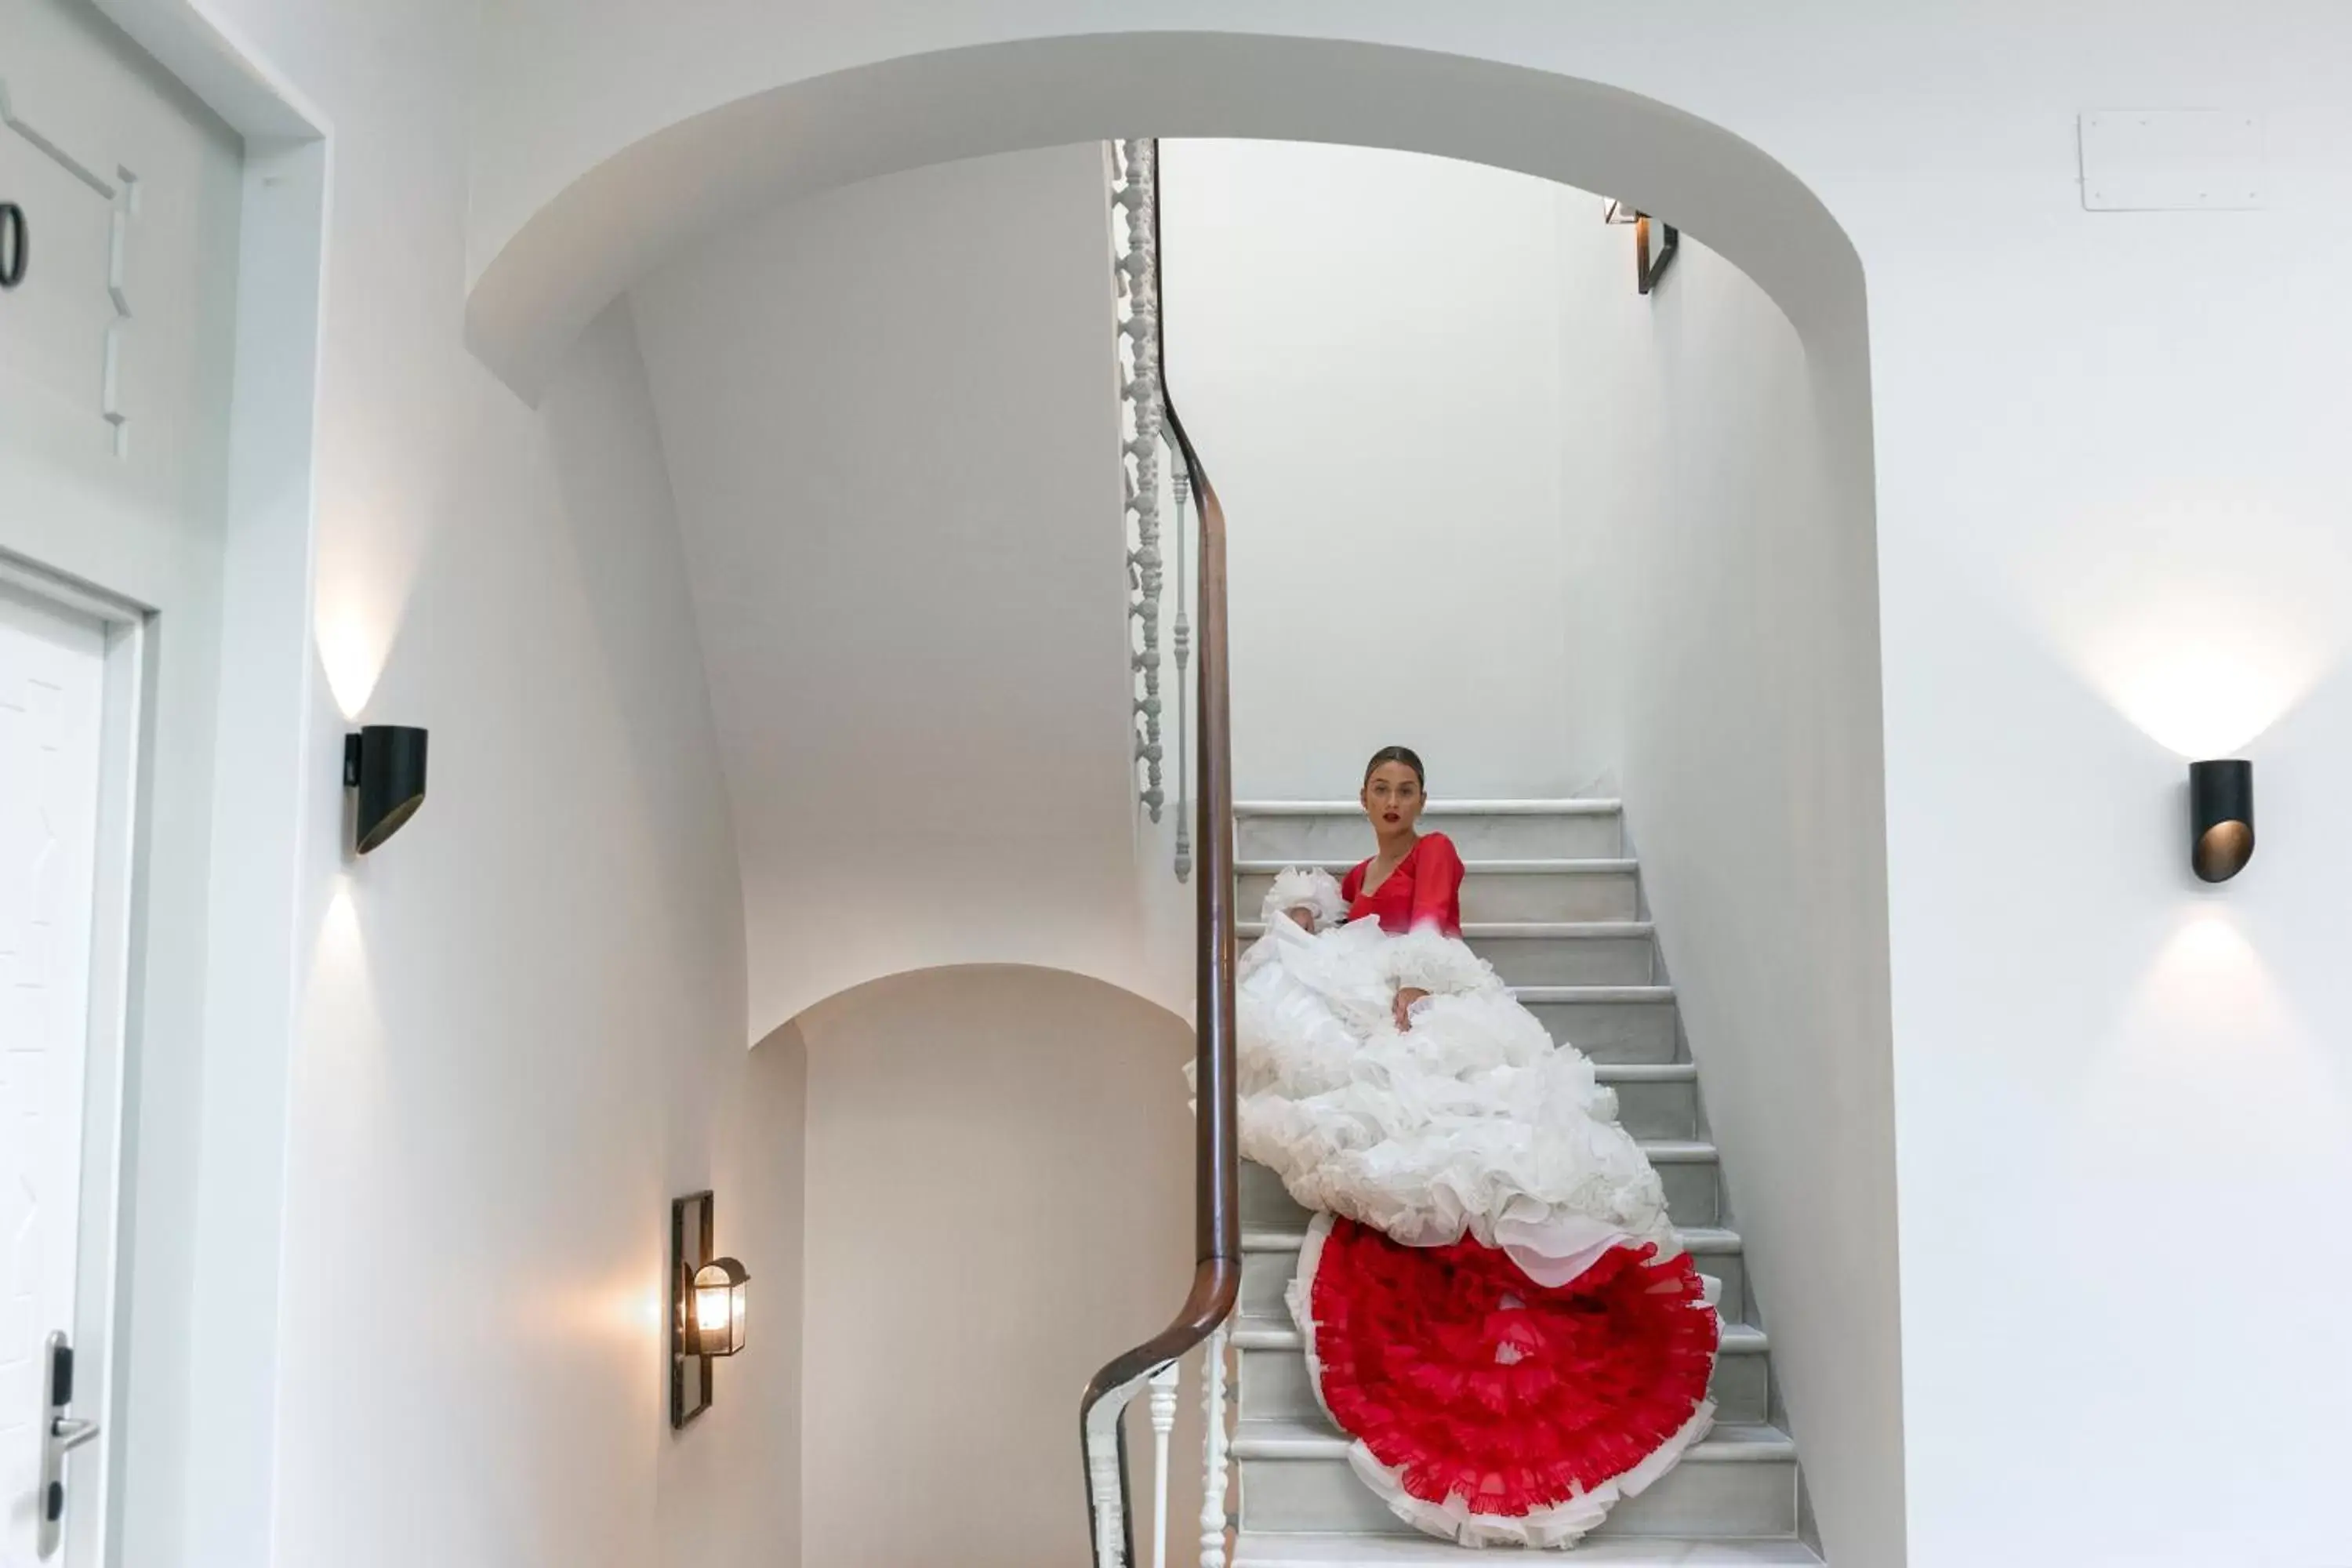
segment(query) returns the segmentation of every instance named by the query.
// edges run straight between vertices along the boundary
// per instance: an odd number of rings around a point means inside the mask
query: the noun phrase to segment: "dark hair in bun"
[[[1415,776],[1417,784],[1425,791],[1425,775],[1422,760],[1412,749],[1402,746],[1389,746],[1381,749],[1371,757],[1365,769],[1364,783],[1368,786],[1371,776],[1384,763],[1400,763],[1409,767]]]

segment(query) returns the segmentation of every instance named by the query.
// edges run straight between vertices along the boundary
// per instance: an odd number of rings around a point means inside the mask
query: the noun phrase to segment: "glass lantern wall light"
[[[737,1259],[716,1256],[713,1194],[705,1191],[677,1198],[672,1205],[670,1259],[670,1418],[673,1428],[684,1428],[712,1404],[712,1365],[716,1359],[739,1353],[745,1342],[748,1273]]]

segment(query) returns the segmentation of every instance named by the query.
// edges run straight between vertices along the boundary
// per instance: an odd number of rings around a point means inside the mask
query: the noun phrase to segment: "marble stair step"
[[[1470,922],[1625,921],[1639,917],[1638,864],[1627,858],[1468,860],[1462,892],[1463,919]],[[1244,916],[1257,916],[1276,874],[1289,865],[1318,867],[1339,879],[1357,862],[1340,859],[1297,862],[1276,859],[1244,860],[1238,868],[1236,910]]]
[[[1462,934],[1468,945],[1490,964],[1504,982],[1512,986],[1648,986],[1655,982],[1654,928],[1651,922],[1640,921],[1465,922]],[[1245,945],[1264,934],[1263,923],[1251,920],[1237,925],[1239,939]]]
[[[1425,1537],[1300,1534],[1262,1535],[1244,1533],[1236,1543],[1233,1568],[1490,1568],[1496,1555]],[[1589,1539],[1562,1559],[1580,1568],[1820,1568],[1822,1558],[1795,1539],[1702,1540],[1621,1537]]]
[[[1554,1040],[1570,1044],[1597,1064],[1623,1063],[1668,1064],[1681,1056],[1675,994],[1669,984],[1633,985],[1514,985],[1514,996],[1533,1014]]]
[[[1596,1538],[1737,1539],[1794,1536],[1797,1525],[1796,1449],[1786,1434],[1768,1425],[1720,1425],[1643,1493],[1619,1504],[1595,1533]],[[1245,1534],[1298,1533],[1409,1536],[1414,1533],[1360,1482],[1347,1460],[1348,1440],[1318,1422],[1247,1419],[1237,1423],[1233,1452],[1240,1466],[1241,1528]]]
[[[1623,853],[1621,803],[1612,799],[1543,801],[1431,801],[1420,820],[1421,830],[1446,833],[1465,859],[1586,859],[1620,858]],[[1240,860],[1307,861],[1339,860],[1350,865],[1373,852],[1375,837],[1359,803],[1349,801],[1238,803],[1235,807],[1236,855]]]

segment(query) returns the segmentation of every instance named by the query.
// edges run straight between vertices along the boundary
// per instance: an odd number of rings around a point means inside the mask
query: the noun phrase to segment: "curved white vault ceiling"
[[[778,203],[873,176],[978,154],[1092,142],[1137,132],[1336,142],[1438,153],[1614,194],[1675,218],[1763,286],[1816,351],[1851,355],[1863,377],[1861,264],[1838,223],[1811,190],[1774,159],[1718,126],[1634,92],[1555,72],[1428,50],[1338,40],[1215,33],[1135,33],[1031,39],[908,56],[795,79],[693,113],[593,163],[540,204],[525,196],[469,292],[467,336],[477,353],[525,397],[535,397],[556,354],[616,295],[684,247]]]

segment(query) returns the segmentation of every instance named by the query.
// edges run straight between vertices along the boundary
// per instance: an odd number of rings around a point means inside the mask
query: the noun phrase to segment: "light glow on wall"
[[[2084,515],[2074,528],[2053,531],[2032,566],[2033,593],[2052,637],[2088,683],[2156,741],[2190,762],[2235,755],[2297,704],[2343,656],[2348,629],[2338,607],[2352,592],[2352,553],[2328,531],[2309,528],[2252,496],[2227,491],[2170,494]]]
[[[313,980],[367,983],[368,968],[351,876],[339,873],[333,878],[330,896],[320,922],[313,960]]]
[[[300,1035],[311,1055],[304,1070],[310,1080],[310,1105],[320,1111],[332,1139],[366,1140],[384,1093],[385,1026],[381,1013],[353,877],[343,869],[333,875],[312,942],[308,984],[301,1001]]]
[[[2287,999],[2232,906],[2199,901],[2184,908],[2095,1054],[2084,1082],[2086,1159],[2120,1161],[2107,1173],[2138,1173],[2133,1180],[2198,1186],[2213,1179],[2196,1150],[2273,1149],[2299,1132],[2327,1146],[2338,1142],[2344,1116],[2341,1088],[2328,1057]]]
[[[442,503],[434,497],[400,495],[387,490],[373,494],[360,509],[365,515],[338,526],[320,526],[313,577],[314,639],[332,696],[346,721],[357,721],[368,706],[400,635],[430,537],[425,526],[404,526],[409,517],[433,518]],[[393,462],[394,470],[407,472],[405,462]]]
[[[391,637],[391,628],[376,625],[360,607],[348,602],[334,607],[320,603],[314,634],[320,661],[336,704],[346,721],[356,721],[364,710],[382,673]]]
[[[2186,641],[2164,628],[2184,618],[2152,612],[2142,626],[2118,629],[2089,651],[2091,679],[2126,716],[2160,744],[2189,761],[2233,756],[2303,698],[2328,661],[2328,653],[2273,628],[2214,628]]]

